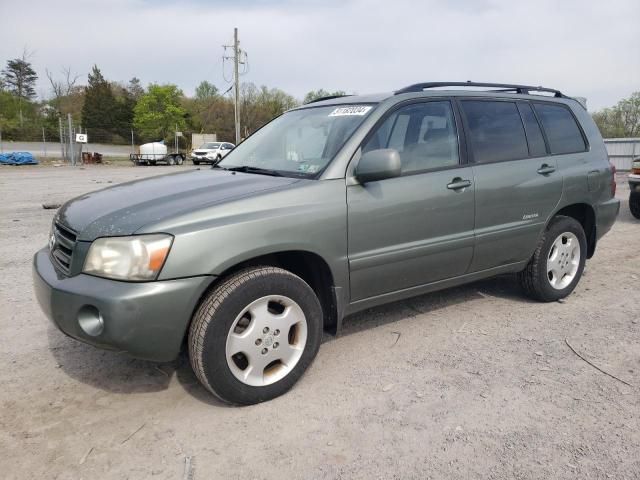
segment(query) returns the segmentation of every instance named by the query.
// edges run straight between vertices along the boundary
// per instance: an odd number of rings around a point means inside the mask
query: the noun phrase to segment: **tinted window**
[[[543,103],[535,103],[535,109],[542,124],[548,140],[551,153],[558,154],[580,152],[585,150],[586,146],[580,130],[573,116],[567,108],[563,106]]]
[[[530,156],[534,157],[546,155],[546,148],[543,136],[539,125],[531,106],[527,103],[518,103],[518,107],[520,111],[525,128],[529,149]]]
[[[523,125],[515,103],[492,101],[463,101],[462,105],[469,128],[469,135],[473,150],[474,162],[482,163],[520,159],[528,157],[528,149]]]
[[[363,152],[379,149],[394,148],[400,153],[402,164],[402,172],[412,172],[457,165],[459,161],[458,152],[458,144],[454,117],[450,101],[437,101],[412,104],[399,109],[389,116],[373,133],[363,148]]]

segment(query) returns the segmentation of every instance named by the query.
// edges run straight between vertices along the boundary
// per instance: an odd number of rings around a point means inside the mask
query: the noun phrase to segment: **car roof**
[[[517,98],[529,100],[533,99],[537,100],[556,101],[560,103],[568,103],[563,100],[572,100],[582,104],[576,100],[563,94],[558,90],[546,87],[509,84],[483,83],[472,82],[430,82],[416,84],[391,92],[357,95],[332,96],[318,99],[293,109],[293,110],[305,108],[335,105],[372,103],[377,104],[390,99],[400,101],[413,98],[432,97],[470,96],[477,97],[506,98],[512,99]]]

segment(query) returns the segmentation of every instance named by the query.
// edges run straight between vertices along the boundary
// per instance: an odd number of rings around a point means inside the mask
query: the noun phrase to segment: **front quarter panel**
[[[175,237],[168,259],[160,275],[159,280],[198,275],[220,275],[233,266],[250,259],[267,254],[294,250],[315,253],[326,261],[332,272],[336,286],[347,287],[346,187],[343,179],[314,181],[302,180],[283,190],[267,192],[216,206],[195,211],[173,219],[145,226],[139,233],[147,233],[160,231],[172,233]]]

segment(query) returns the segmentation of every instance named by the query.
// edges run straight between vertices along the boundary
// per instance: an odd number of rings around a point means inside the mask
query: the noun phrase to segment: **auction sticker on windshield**
[[[329,115],[330,117],[341,116],[363,116],[371,110],[372,106],[348,106],[346,107],[340,107],[333,110]]]

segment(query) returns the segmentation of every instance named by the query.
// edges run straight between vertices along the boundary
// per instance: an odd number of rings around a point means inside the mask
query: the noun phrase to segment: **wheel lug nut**
[[[255,345],[257,346],[261,345],[262,341],[261,339],[256,339],[255,341]]]
[[[280,331],[281,330],[277,329],[273,331],[274,335],[277,335],[275,336],[279,335]]]
[[[263,329],[263,333],[265,334],[269,332],[269,328],[268,327],[264,327]]]
[[[273,344],[273,348],[275,349],[278,348],[279,344],[280,343],[276,342]]]
[[[264,355],[268,353],[268,349],[267,348],[263,348],[261,352]]]

